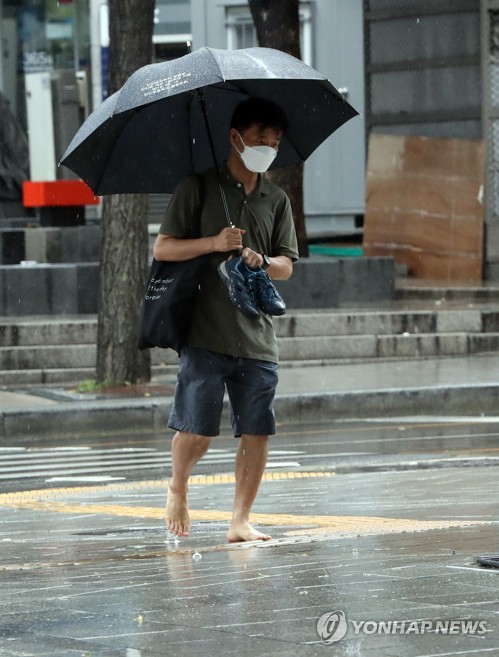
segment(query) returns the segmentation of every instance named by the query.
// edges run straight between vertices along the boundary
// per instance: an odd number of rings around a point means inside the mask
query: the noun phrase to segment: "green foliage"
[[[93,379],[89,379],[91,380],[86,380],[79,383],[76,389],[77,393],[89,393],[98,392],[104,389],[109,388],[113,386],[113,382],[111,380],[107,379],[101,382],[99,382]]]

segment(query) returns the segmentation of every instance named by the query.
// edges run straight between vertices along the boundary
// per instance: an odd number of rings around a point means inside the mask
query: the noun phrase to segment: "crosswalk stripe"
[[[62,473],[65,475],[91,473],[100,473],[105,472],[106,474],[112,472],[125,471],[129,472],[144,469],[151,470],[152,468],[150,464],[144,464],[142,465],[137,465],[132,468],[129,466],[119,466],[107,468],[87,467],[73,468],[69,467],[63,470]],[[52,470],[47,470],[42,472],[37,471],[30,474],[14,473],[0,474],[0,480],[14,480],[43,477],[43,478],[61,475],[60,471]]]
[[[1,467],[0,471],[0,475],[10,473],[22,473],[53,471],[64,471],[69,467],[76,467],[80,469],[85,467],[94,468],[112,468],[125,466],[129,469],[134,469],[135,465],[144,464],[148,464],[160,467],[164,466],[164,459],[147,459],[118,461],[111,459],[98,459],[95,463],[90,460],[83,463],[79,463],[66,461],[66,462],[52,464],[48,463],[9,467]]]
[[[171,467],[171,457],[169,453],[149,448],[118,448],[114,449],[72,448],[52,448],[28,449],[24,448],[0,451],[0,480],[7,480],[51,477],[63,474],[68,475],[95,474],[165,468]],[[203,462],[211,465],[233,463],[235,456],[234,450],[222,449],[212,449],[203,458]],[[298,462],[284,461],[284,456],[296,456],[305,452],[277,450],[269,455],[268,466],[276,468],[281,467],[299,466]]]

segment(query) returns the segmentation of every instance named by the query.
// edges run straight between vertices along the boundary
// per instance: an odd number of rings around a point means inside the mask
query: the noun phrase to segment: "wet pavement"
[[[275,409],[278,422],[309,424],[321,418],[351,418],[444,413],[448,415],[494,416],[499,408],[499,354],[491,353],[460,358],[456,357],[395,360],[314,366],[303,363],[299,366],[282,368],[275,403]],[[40,386],[28,389],[0,390],[0,441],[5,442],[28,439],[32,443],[55,436],[62,438],[70,431],[72,436],[93,434],[102,436],[107,433],[121,435],[132,431],[140,435],[164,430],[171,405],[175,375],[157,376],[141,397],[136,394],[86,393],[50,386]],[[228,403],[226,399],[222,421],[226,428],[229,423]]]
[[[499,605],[498,571],[476,566],[475,555],[499,553],[497,515],[499,418],[432,417],[320,423],[307,428],[284,424],[273,441],[267,470],[254,508],[253,521],[274,537],[270,542],[228,545],[225,540],[234,487],[232,471],[236,441],[226,434],[213,441],[208,457],[200,463],[191,485],[192,535],[176,543],[164,530],[163,510],[169,467],[168,442],[163,435],[81,436],[31,442],[16,439],[0,449],[0,656],[120,656],[124,657],[220,655],[337,655],[410,656],[498,655]]]

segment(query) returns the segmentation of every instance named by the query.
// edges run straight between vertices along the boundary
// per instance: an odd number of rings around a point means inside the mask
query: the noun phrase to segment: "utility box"
[[[80,114],[80,91],[78,82],[74,71],[69,69],[54,71],[51,76],[52,106],[54,126],[54,133],[55,153],[57,161],[61,158],[69,144],[81,125]],[[57,179],[77,179],[76,174],[66,167],[57,167]]]
[[[25,73],[25,86],[29,144],[30,167],[30,181],[56,181],[56,165],[54,145],[54,137],[51,83],[51,74],[45,70],[44,72]]]

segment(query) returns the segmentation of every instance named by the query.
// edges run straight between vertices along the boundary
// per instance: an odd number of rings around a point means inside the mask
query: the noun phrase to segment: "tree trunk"
[[[137,347],[137,335],[140,307],[146,279],[148,266],[147,196],[135,194],[110,196],[104,199],[102,223],[102,250],[100,270],[98,331],[97,346],[97,381],[116,385],[150,380],[150,351],[140,352]],[[152,37],[155,0],[109,0],[109,14],[110,34],[108,91],[110,95],[120,88],[134,71],[152,61]]]
[[[249,2],[260,46],[278,49],[295,57],[301,59],[299,32],[299,0],[250,0]],[[290,198],[292,206],[300,256],[306,258],[309,254],[304,212],[303,193],[303,164],[297,164],[273,171],[270,176],[275,183],[284,189]]]
[[[300,257],[309,257],[308,240],[305,223],[303,193],[303,164],[295,164],[271,172],[270,177],[272,181],[286,192],[290,199],[297,238]]]

